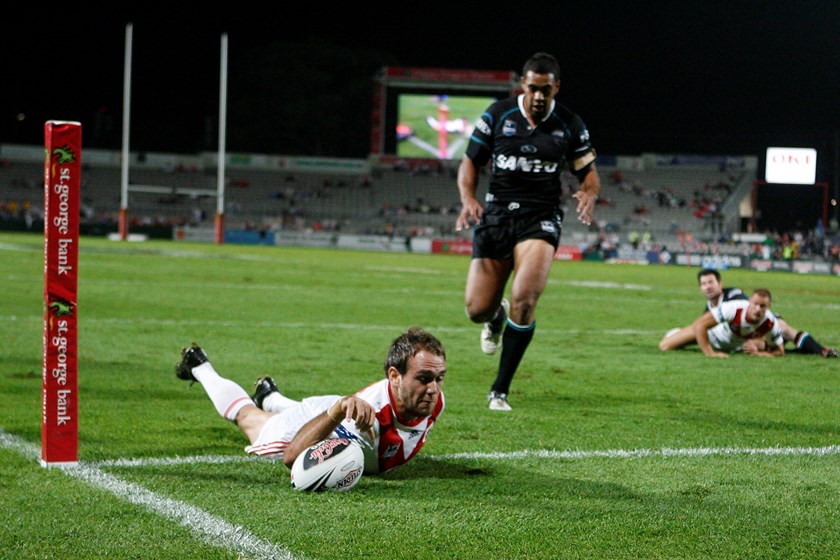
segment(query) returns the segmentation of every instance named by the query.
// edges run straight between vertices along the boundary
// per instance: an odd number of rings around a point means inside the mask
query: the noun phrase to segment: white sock
[[[294,400],[287,397],[278,392],[272,392],[264,398],[262,406],[263,410],[270,412],[274,412],[279,413],[292,406],[299,404],[299,401]]]
[[[220,376],[208,361],[192,369],[192,374],[205,390],[220,415],[229,420],[234,421],[240,409],[247,405],[254,405],[253,401],[243,388],[234,382]]]

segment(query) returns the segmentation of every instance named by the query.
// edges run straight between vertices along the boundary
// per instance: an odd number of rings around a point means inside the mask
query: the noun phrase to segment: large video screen
[[[765,174],[766,183],[813,185],[816,181],[817,150],[810,148],[768,147],[766,151]]]
[[[497,97],[445,94],[404,93],[397,96],[396,141],[396,156],[413,158],[460,159],[463,155],[476,122],[489,105],[496,101]]]

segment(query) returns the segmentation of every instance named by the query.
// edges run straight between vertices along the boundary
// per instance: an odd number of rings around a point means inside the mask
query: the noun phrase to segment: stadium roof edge
[[[443,85],[454,86],[466,89],[504,89],[509,90],[515,88],[519,82],[516,72],[504,71],[493,71],[460,69],[405,67],[396,67],[386,66],[381,68],[375,79],[387,86],[430,87],[438,88]]]

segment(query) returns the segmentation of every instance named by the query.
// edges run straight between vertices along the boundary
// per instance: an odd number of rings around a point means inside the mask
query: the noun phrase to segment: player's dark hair
[[[420,327],[411,327],[393,341],[388,351],[384,365],[386,376],[390,367],[394,367],[402,374],[407,373],[408,361],[422,350],[445,359],[446,355],[443,344],[433,335]]]
[[[698,283],[703,276],[713,275],[719,282],[721,278],[720,274],[717,270],[713,269],[703,269],[697,273]]]
[[[772,301],[772,297],[771,293],[768,289],[762,288],[758,288],[753,291],[754,296],[755,295],[759,295],[763,297],[766,297],[771,303]]]
[[[522,70],[522,76],[526,76],[529,71],[539,74],[553,74],[556,81],[560,79],[560,68],[557,59],[551,54],[543,52],[538,52],[531,56],[525,63]]]

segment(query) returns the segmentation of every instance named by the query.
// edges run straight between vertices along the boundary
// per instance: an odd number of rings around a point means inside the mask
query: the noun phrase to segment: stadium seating
[[[371,160],[368,174],[289,170],[242,166],[228,168],[225,192],[225,219],[227,228],[274,230],[340,230],[347,233],[381,233],[399,235],[456,236],[454,225],[460,206],[456,183],[457,162],[450,162],[433,169],[408,169]],[[564,175],[567,220],[564,225],[563,243],[592,244],[607,233],[616,233],[621,243],[628,243],[630,232],[648,233],[656,243],[673,247],[679,243],[681,233],[688,232],[696,239],[714,239],[737,224],[737,203],[724,206],[730,193],[751,183],[755,174],[748,169],[732,169],[710,165],[640,165],[636,170],[598,163],[603,186],[595,217],[597,222],[588,227],[575,219],[575,201],[569,196],[578,186],[574,176]],[[129,215],[133,223],[212,226],[216,208],[216,170],[192,163],[186,165],[133,164],[130,171]],[[119,212],[121,171],[117,165],[87,163],[82,178],[82,219],[115,223]],[[0,203],[17,207],[25,200],[37,211],[43,205],[42,164],[29,161],[7,161],[0,168]],[[727,215],[710,219],[709,202],[726,211]],[[486,191],[486,178],[481,177],[479,197]]]

